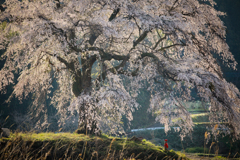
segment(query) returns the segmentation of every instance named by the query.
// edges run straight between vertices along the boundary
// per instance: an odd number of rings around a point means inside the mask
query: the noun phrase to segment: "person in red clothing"
[[[168,149],[168,145],[167,141],[169,140],[165,139],[164,142],[165,140],[164,146],[166,152]]]

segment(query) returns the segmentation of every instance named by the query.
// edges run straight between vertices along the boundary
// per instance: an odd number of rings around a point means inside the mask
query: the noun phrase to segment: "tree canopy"
[[[210,113],[210,122],[218,123],[219,128],[224,128],[223,132],[228,133],[232,130],[235,138],[239,138],[240,128],[240,110],[239,91],[235,86],[224,79],[220,66],[217,62],[217,59],[232,69],[236,69],[237,63],[232,55],[226,42],[226,28],[219,17],[226,14],[214,9],[215,2],[211,0],[200,1],[196,0],[63,0],[47,0],[7,0],[4,4],[5,9],[0,15],[0,49],[6,50],[2,58],[7,59],[0,73],[0,91],[5,92],[8,85],[14,82],[15,72],[19,75],[12,94],[21,100],[31,94],[34,99],[32,106],[34,115],[46,114],[45,100],[49,97],[61,116],[61,122],[68,118],[66,113],[77,111],[79,115],[79,127],[94,133],[121,127],[120,123],[123,115],[132,121],[132,112],[139,107],[135,99],[139,92],[139,88],[147,88],[151,96],[149,111],[157,114],[156,120],[164,124],[167,132],[172,125],[180,125],[182,136],[193,130],[193,122],[183,102],[194,100],[191,93],[196,91],[203,102],[210,104],[205,106]],[[57,89],[50,98],[54,82],[58,83]]]

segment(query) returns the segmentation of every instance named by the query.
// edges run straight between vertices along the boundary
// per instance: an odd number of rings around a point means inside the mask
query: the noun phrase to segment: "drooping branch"
[[[210,61],[209,57],[212,58],[213,58],[211,53],[208,49],[207,51],[208,46],[207,48],[206,45],[202,44],[196,37],[192,35],[192,38],[193,42],[196,46],[197,48],[198,46],[198,50],[201,55],[199,55],[203,57],[203,61],[204,59],[207,63],[208,65],[209,63],[209,68],[212,68],[218,76],[222,79],[223,79],[223,74],[220,67],[217,65],[215,65],[219,67],[217,68],[212,65],[216,64],[216,61],[214,61],[214,63]]]
[[[110,72],[114,74],[121,74],[131,76],[133,77],[138,75],[139,68],[138,68],[131,72],[128,71],[123,69],[123,68],[125,65],[127,61],[125,60],[123,60],[119,65],[106,69],[106,65],[103,69],[102,67],[102,72],[96,79],[100,82],[105,80],[107,73],[108,72]]]
[[[120,9],[121,8],[117,8],[116,10],[115,8],[109,19],[109,21],[112,21],[115,17],[116,19],[116,15],[119,13]]]
[[[145,39],[149,31],[144,31],[139,37],[137,40],[133,42],[133,48],[135,48],[135,46],[136,46],[142,41]]]
[[[171,11],[172,11],[178,6],[174,7],[175,5],[179,0],[175,0],[175,1],[172,6],[169,10],[168,12],[171,13]]]
[[[4,12],[5,8],[1,5],[3,4],[0,4],[0,11],[3,12]]]
[[[90,48],[86,48],[85,50],[92,51],[98,51],[101,56],[101,59],[104,60],[112,60],[110,59],[119,60],[128,60],[129,58],[129,56],[127,55],[122,55],[114,54],[111,52],[105,52],[102,48],[96,47],[88,47]]]
[[[56,54],[56,58],[62,63],[69,69],[74,72],[74,69],[72,65],[68,62],[66,62],[68,61],[63,58],[57,55]],[[54,55],[47,51],[44,51],[45,53],[53,57],[54,57]]]
[[[56,1],[56,5],[57,9],[60,8],[60,1],[58,0],[54,0]]]
[[[139,68],[135,69],[135,70],[130,72],[126,70],[123,69],[124,64],[125,66],[126,61],[122,61],[122,63],[117,66],[111,68],[106,71],[110,71],[112,73],[117,74],[121,74],[133,76],[133,77],[138,75]]]
[[[156,48],[159,44],[161,42],[166,39],[166,34],[165,36],[161,38],[157,41],[155,45],[152,49],[155,50]]]
[[[182,43],[181,44],[179,43],[175,43],[177,44],[173,44],[165,47],[162,47],[157,51],[161,51],[175,46],[186,46],[186,45]]]

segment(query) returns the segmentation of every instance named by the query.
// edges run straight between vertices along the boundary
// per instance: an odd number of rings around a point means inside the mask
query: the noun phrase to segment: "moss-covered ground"
[[[148,141],[144,139],[141,141],[136,141],[129,139],[125,138],[121,138],[111,137],[105,135],[97,136],[91,136],[82,134],[72,133],[50,133],[17,133],[11,134],[10,138],[4,138],[0,139],[0,159],[45,159],[49,160],[58,159],[75,159],[73,160],[81,159],[79,160],[86,159],[115,159],[150,159],[187,159],[184,154],[178,153],[172,150],[166,152],[161,146],[157,146]]]

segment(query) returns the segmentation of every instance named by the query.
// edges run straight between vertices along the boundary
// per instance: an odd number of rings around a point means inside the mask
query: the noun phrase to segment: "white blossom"
[[[193,124],[189,113],[184,106],[182,102],[191,100],[191,92],[196,89],[200,98],[207,103],[211,103],[209,110],[211,114],[210,121],[219,123],[224,122],[229,123],[234,132],[236,138],[239,138],[240,129],[239,90],[232,84],[227,82],[223,77],[221,69],[212,53],[218,54],[229,67],[236,69],[237,63],[234,59],[225,40],[226,36],[226,28],[220,18],[224,13],[214,10],[215,1],[211,0],[206,0],[205,3],[200,3],[196,0],[141,0],[137,1],[127,0],[79,0],[61,0],[59,6],[57,2],[45,0],[31,1],[5,0],[6,9],[0,16],[0,49],[6,49],[5,54],[1,57],[7,60],[0,72],[0,90],[6,93],[6,87],[13,82],[15,71],[19,72],[18,80],[14,87],[13,95],[20,99],[25,98],[30,94],[34,94],[34,114],[46,113],[44,105],[47,96],[51,93],[52,83],[56,81],[58,86],[51,100],[58,110],[61,124],[68,118],[70,112],[78,111],[79,117],[79,123],[84,121],[83,117],[88,117],[87,127],[91,128],[91,123],[98,121],[97,126],[105,131],[115,128],[120,129],[120,122],[123,115],[132,120],[132,112],[139,107],[135,100],[141,88],[147,88],[152,95],[149,111],[158,113],[156,120],[164,124],[167,131],[171,125],[180,125],[182,132],[182,137],[192,131]],[[99,64],[95,78],[91,75],[94,64]],[[179,118],[183,121],[171,122],[171,118]],[[87,104],[82,112],[83,104]]]

